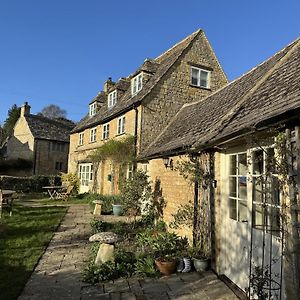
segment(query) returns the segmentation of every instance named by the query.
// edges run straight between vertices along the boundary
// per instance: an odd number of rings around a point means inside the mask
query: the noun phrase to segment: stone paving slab
[[[88,241],[90,230],[90,221],[92,216],[88,205],[71,205],[60,226],[54,235],[47,249],[36,267],[18,300],[87,300],[91,299],[108,300],[204,300],[234,300],[238,299],[230,289],[211,271],[200,274],[195,272],[187,273],[179,273],[159,278],[139,278],[119,279],[115,281],[101,283],[96,285],[90,285],[81,281],[81,272],[88,260],[90,244]],[[114,216],[105,217],[106,221],[114,222]],[[116,221],[121,221],[119,217]],[[121,220],[124,221],[125,217]]]

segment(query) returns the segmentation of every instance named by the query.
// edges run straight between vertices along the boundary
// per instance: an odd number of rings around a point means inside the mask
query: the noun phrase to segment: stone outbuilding
[[[19,161],[21,165],[17,165],[13,170],[9,169],[6,175],[22,176],[37,175],[55,175],[61,172],[67,172],[68,164],[69,143],[70,137],[70,131],[74,128],[75,124],[69,120],[63,119],[50,119],[40,115],[34,115],[30,113],[30,107],[26,101],[25,103],[21,108],[20,116],[15,125],[13,130],[13,134],[8,138],[6,148],[5,159],[8,161]]]
[[[300,184],[300,38],[292,43],[261,64],[207,97],[183,106],[162,132],[139,155],[140,164],[148,164],[148,172],[152,181],[159,180],[163,196],[168,203],[163,216],[168,225],[181,204],[192,202],[202,217],[196,231],[201,231],[206,226],[207,243],[211,250],[212,267],[218,274],[226,277],[245,294],[253,292],[258,288],[257,282],[264,283],[262,292],[270,299],[298,299],[300,292],[299,193]],[[201,176],[190,185],[180,174],[178,167],[182,161],[187,161],[198,170]],[[179,234],[191,236],[191,229],[182,227]]]

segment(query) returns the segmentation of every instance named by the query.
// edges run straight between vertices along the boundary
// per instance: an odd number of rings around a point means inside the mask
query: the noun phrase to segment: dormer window
[[[210,88],[210,73],[212,73],[208,70],[203,69],[195,67],[191,67],[191,84],[202,88]]]
[[[117,92],[116,90],[108,94],[108,108],[110,108],[114,106],[116,104],[117,100]]]
[[[95,102],[91,104],[90,103],[89,110],[89,114],[90,116],[94,116],[96,114],[97,110],[97,103]]]
[[[138,93],[142,88],[142,82],[143,76],[141,72],[140,74],[134,77],[131,81],[131,87],[132,95],[134,95]]]

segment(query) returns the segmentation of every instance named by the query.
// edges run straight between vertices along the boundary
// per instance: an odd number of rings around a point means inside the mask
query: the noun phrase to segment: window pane
[[[236,159],[236,155],[232,155],[231,157],[230,155],[230,164],[229,171],[230,173],[228,174],[232,175],[236,175],[237,173]]]
[[[239,214],[238,221],[243,222],[243,221],[247,221],[248,220],[247,213],[247,201],[238,201],[238,210]]]
[[[239,184],[239,186],[238,197],[242,199],[246,199],[247,197],[247,178],[246,176],[242,176],[238,178]]]
[[[261,228],[264,222],[263,221],[263,207],[261,205],[253,204],[253,212],[254,210],[253,219],[253,227],[256,227]]]
[[[263,187],[261,178],[253,178],[253,187],[254,185],[253,198],[254,202],[260,202],[260,204],[263,200]]]
[[[208,85],[208,72],[202,70],[200,73],[200,86],[203,87],[207,87]]]
[[[192,84],[195,85],[199,85],[198,82],[199,74],[199,70],[194,68],[192,68]]]
[[[278,208],[270,207],[269,207],[267,211],[268,211],[268,230],[278,230],[279,232],[280,226],[280,212]]]
[[[263,169],[263,150],[258,150],[253,152],[253,173],[254,175],[258,175],[262,174],[264,170]]]
[[[232,197],[237,197],[237,191],[236,193],[237,188],[236,177],[230,177],[229,180],[229,196]]]
[[[246,153],[242,153],[244,154],[239,154],[238,157],[238,161],[239,161],[238,165],[238,169],[239,175],[247,175],[247,157]]]
[[[236,200],[234,199],[230,199],[230,218],[236,220],[237,218],[237,213],[236,204]]]

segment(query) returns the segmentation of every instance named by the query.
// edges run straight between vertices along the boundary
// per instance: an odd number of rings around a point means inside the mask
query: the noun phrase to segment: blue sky
[[[4,121],[7,115],[7,110],[14,104],[20,105],[27,100],[32,108],[32,113],[36,113],[49,104],[55,104],[66,110],[68,118],[78,121],[87,111],[89,102],[103,88],[103,83],[109,76],[116,80],[133,72],[147,57],[151,58],[155,57],[200,27],[204,30],[225,72],[231,81],[266,59],[300,36],[300,0],[253,0],[249,1],[235,0],[213,0],[209,1],[193,0],[170,0],[132,1],[116,0],[112,1],[90,0],[0,0],[0,124]]]

